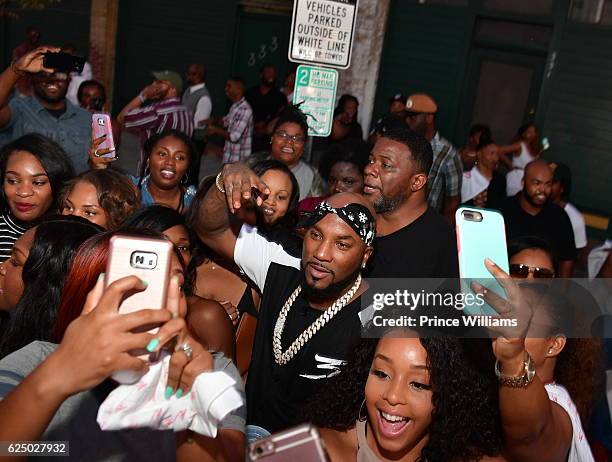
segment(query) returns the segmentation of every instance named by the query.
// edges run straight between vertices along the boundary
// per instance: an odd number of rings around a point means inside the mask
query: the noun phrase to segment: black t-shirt
[[[362,308],[359,298],[343,308],[301,348],[287,365],[279,365],[275,363],[272,344],[274,328],[283,305],[298,285],[303,282],[303,274],[300,269],[300,260],[287,254],[280,245],[267,241],[250,226],[245,225],[241,230],[234,256],[236,263],[263,291],[246,388],[247,400],[247,423],[260,426],[273,433],[301,422],[300,411],[311,396],[314,390],[324,379],[336,374],[345,363],[361,336],[361,322],[358,314]],[[282,352],[309,326],[321,315],[322,311],[310,307],[304,297],[299,295],[288,313],[281,340]]]
[[[374,251],[367,272],[367,277],[378,278],[459,278],[456,236],[450,224],[432,208],[428,208],[426,212],[410,224],[391,234],[375,238]]]
[[[291,361],[283,366],[275,363],[272,345],[273,332],[280,310],[293,291],[304,280],[301,271],[274,263],[269,268],[266,285],[263,293],[246,388],[248,412],[247,423],[260,426],[273,433],[302,422],[299,411],[304,406],[322,380],[336,374],[345,363],[361,336],[361,324],[358,314],[361,308],[359,298],[346,306],[308,341]],[[304,297],[299,295],[288,313],[281,340],[283,353],[295,339],[322,314],[322,311],[310,307]]]
[[[246,94],[246,99],[253,109],[253,114],[254,122],[267,122],[277,116],[281,108],[285,107],[287,103],[286,96],[281,93],[275,86],[265,95],[260,92],[259,86],[256,86],[249,89]]]
[[[519,237],[528,236],[536,236],[548,242],[558,259],[562,261],[575,259],[577,254],[572,226],[567,213],[558,205],[548,202],[538,214],[533,216],[523,210],[519,201],[520,193],[506,200],[500,209],[504,217],[506,228],[506,235],[508,240]]]

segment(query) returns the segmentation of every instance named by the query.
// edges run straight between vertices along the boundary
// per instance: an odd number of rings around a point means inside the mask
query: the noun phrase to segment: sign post
[[[328,136],[331,132],[333,120],[333,116],[338,78],[338,72],[334,69],[328,69],[306,65],[300,65],[297,70],[296,75],[296,80],[293,97],[293,104],[301,104],[300,108],[308,116],[309,136]]]
[[[343,69],[347,69],[350,65],[352,47],[358,0],[294,0],[293,14],[289,52],[289,61],[310,64],[316,64]]]

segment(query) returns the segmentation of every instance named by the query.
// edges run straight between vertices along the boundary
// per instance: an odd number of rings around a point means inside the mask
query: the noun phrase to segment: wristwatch
[[[535,366],[533,360],[529,354],[525,351],[526,357],[523,363],[523,374],[519,376],[508,376],[503,374],[500,369],[499,361],[496,361],[495,366],[495,373],[501,386],[505,386],[513,388],[525,388],[532,382],[535,375]]]

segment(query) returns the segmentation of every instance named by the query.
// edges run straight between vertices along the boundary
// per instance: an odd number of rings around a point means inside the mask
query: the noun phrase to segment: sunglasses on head
[[[554,272],[549,269],[545,268],[535,267],[531,267],[527,265],[521,264],[511,264],[509,268],[511,276],[517,278],[528,278],[529,273],[533,273],[533,278],[554,278]]]

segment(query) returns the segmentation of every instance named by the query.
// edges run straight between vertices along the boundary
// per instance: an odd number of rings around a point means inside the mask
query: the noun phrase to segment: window
[[[570,10],[570,19],[578,22],[582,22],[594,24],[612,25],[612,0],[572,0]]]

